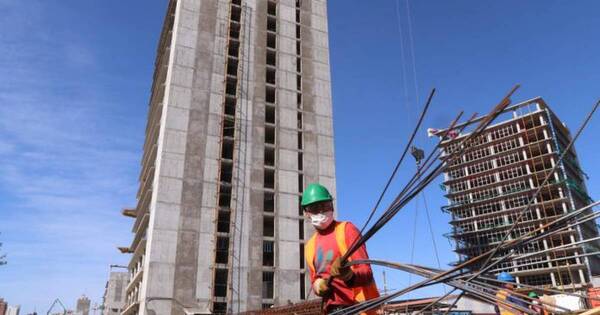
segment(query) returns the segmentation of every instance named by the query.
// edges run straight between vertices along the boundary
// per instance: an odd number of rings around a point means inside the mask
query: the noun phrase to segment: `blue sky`
[[[24,311],[44,311],[56,296],[72,307],[77,297],[84,293],[99,302],[110,264],[127,262],[114,247],[130,243],[130,220],[119,215],[120,207],[134,205],[137,180],[155,52],[165,8],[166,0],[141,0],[119,1],[0,0],[0,102],[0,240],[10,263],[0,268],[0,296],[15,304],[24,304]],[[338,209],[341,217],[362,224],[396,162],[427,92],[434,86],[438,89],[425,127],[442,127],[459,110],[484,113],[516,83],[524,85],[513,100],[542,96],[574,131],[599,95],[600,69],[598,1],[410,1],[410,12],[415,64],[410,49],[408,14],[405,0],[360,1],[356,0],[329,0],[329,17],[338,185]],[[404,210],[367,244],[372,257],[406,262],[410,260],[415,211],[415,204]],[[442,265],[456,259],[442,233],[449,232],[448,217],[438,209],[446,202],[436,184],[425,191]],[[595,198],[599,187],[597,160],[600,154],[593,146],[600,131],[600,118],[596,117],[577,144],[582,166],[591,177],[587,187]],[[414,262],[437,265],[422,203],[418,207]],[[397,289],[409,283],[407,275],[388,271],[388,287]],[[407,159],[393,190],[415,169],[411,161]],[[422,147],[433,144],[422,131],[417,140]],[[418,88],[414,89],[413,64]]]

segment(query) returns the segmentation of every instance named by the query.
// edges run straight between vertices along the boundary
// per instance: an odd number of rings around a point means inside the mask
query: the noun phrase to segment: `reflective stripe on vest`
[[[355,301],[360,302],[378,297],[379,293],[373,280],[371,283],[365,286],[357,287],[353,288],[354,298]],[[339,251],[341,256],[345,255],[348,250],[346,240],[345,228],[347,222],[338,222],[335,227],[334,234]],[[305,258],[311,273],[316,274],[314,263],[314,259],[316,250],[315,246],[317,235],[319,233],[315,233],[305,245]],[[356,266],[351,266],[352,270],[358,267]],[[353,260],[350,257],[348,261]],[[367,313],[371,315],[371,311]],[[322,273],[325,270],[321,270]]]

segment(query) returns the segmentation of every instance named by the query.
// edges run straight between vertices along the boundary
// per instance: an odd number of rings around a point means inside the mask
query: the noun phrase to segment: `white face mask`
[[[333,211],[327,211],[327,212],[316,214],[310,214],[309,217],[311,221],[311,224],[317,229],[322,230],[327,228],[333,221]]]

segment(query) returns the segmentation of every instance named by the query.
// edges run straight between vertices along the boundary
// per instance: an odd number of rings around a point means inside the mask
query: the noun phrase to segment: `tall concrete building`
[[[561,162],[559,158],[571,140],[570,132],[540,97],[510,106],[500,118],[501,122],[488,127],[483,134],[468,144],[460,159],[447,168],[444,183],[449,204],[442,209],[452,215],[452,232],[448,235],[456,241],[456,251],[460,262],[479,255],[498,245],[555,165],[559,164],[557,170],[543,188],[508,239],[514,239],[554,220],[564,214],[589,204],[591,199],[588,195],[585,183],[586,174],[581,169],[575,149],[571,148]],[[516,258],[499,263],[491,271],[497,273],[504,271],[512,273],[520,283],[567,289],[576,289],[589,285],[592,275],[600,274],[600,261],[597,256],[586,256],[587,253],[598,251],[600,247],[599,241],[583,244],[577,242],[598,236],[598,231],[593,221],[580,226],[569,228],[557,234],[536,242],[528,242],[524,248],[520,249]],[[468,135],[468,131],[455,138],[443,140],[444,157],[460,149],[461,140]],[[538,253],[527,258],[518,259],[518,255]],[[500,250],[497,257],[507,253]]]
[[[6,315],[19,315],[20,313],[20,305],[15,305],[17,306],[8,306],[6,309]]]
[[[2,298],[0,298],[0,315],[5,315],[7,310],[8,306],[7,302]]]
[[[102,311],[102,315],[119,315],[123,310],[125,305],[126,299],[126,293],[127,285],[129,282],[129,272],[110,272],[109,279],[106,284],[104,293],[103,298]]]
[[[76,309],[76,314],[79,315],[89,315],[90,308],[91,306],[91,302],[89,298],[87,296],[83,295],[77,300]]]
[[[132,243],[120,251],[132,254],[129,269],[131,275],[124,314],[148,314],[149,309],[158,314],[183,314],[183,309],[218,313],[246,311],[304,299],[309,289],[303,255],[303,243],[313,230],[304,220],[299,204],[302,189],[310,182],[322,182],[335,196],[335,179],[326,0],[170,0],[157,52],[136,207],[124,210],[123,214],[134,218]]]

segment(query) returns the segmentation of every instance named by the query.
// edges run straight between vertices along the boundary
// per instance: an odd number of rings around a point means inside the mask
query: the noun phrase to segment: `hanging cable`
[[[408,92],[408,86],[407,82],[405,50],[404,43],[404,38],[401,20],[400,15],[400,0],[395,0],[396,8],[396,19],[398,28],[398,32],[400,39],[399,44],[400,42],[401,62],[401,77],[403,84],[403,94],[406,107],[408,115],[406,115],[409,122],[412,116],[410,113],[409,101]]]
[[[407,11],[408,25],[409,45],[412,58],[413,77],[415,93],[415,98],[418,104],[419,101],[418,84],[417,78],[416,59],[414,45],[414,39],[412,27],[412,20],[410,6],[409,1],[405,0],[406,8]]]

